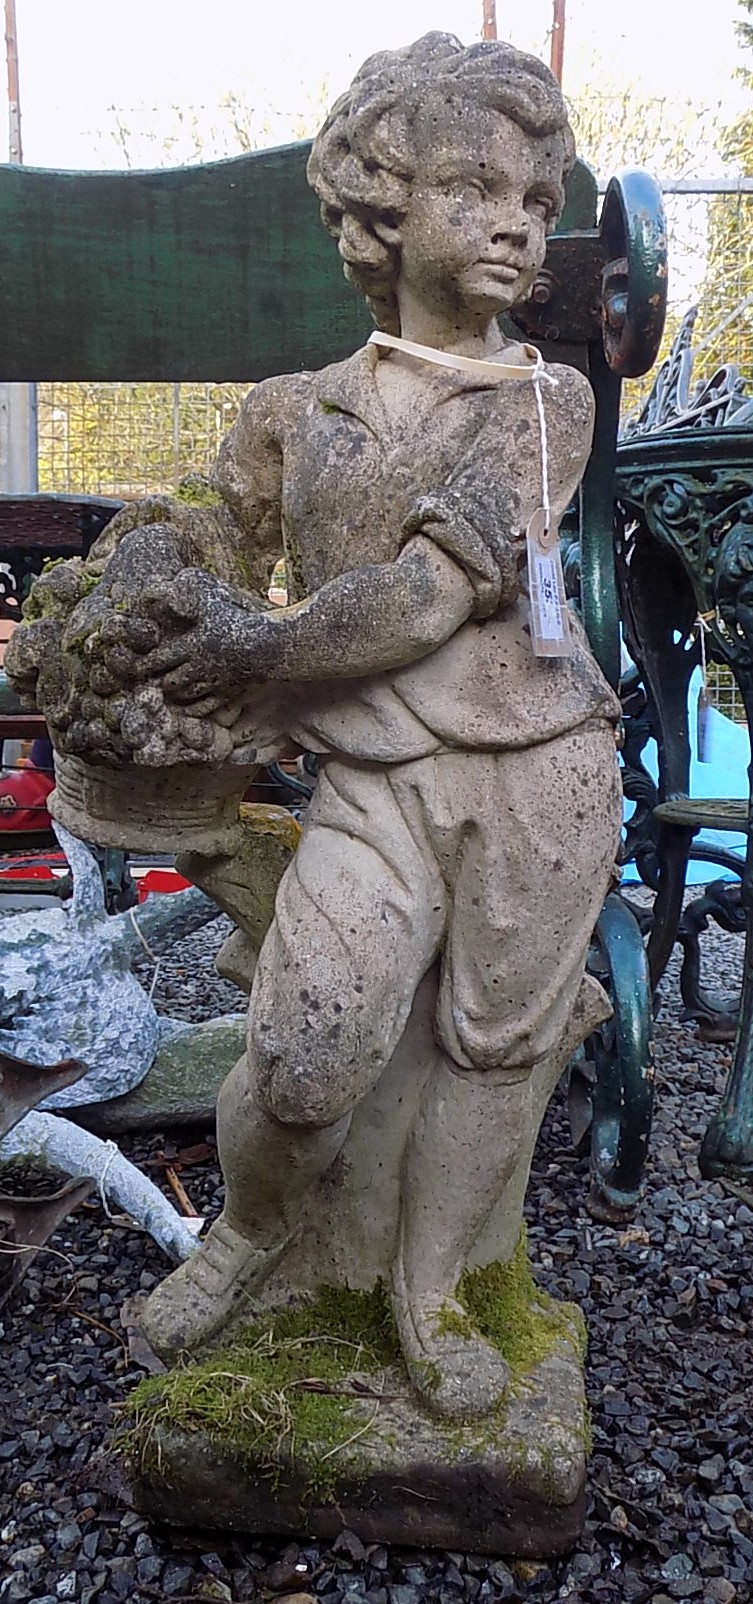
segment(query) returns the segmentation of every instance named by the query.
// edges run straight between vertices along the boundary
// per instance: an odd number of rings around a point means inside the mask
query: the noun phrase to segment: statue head
[[[411,274],[426,294],[456,295],[459,304],[490,317],[525,297],[544,258],[547,234],[553,230],[564,203],[564,182],[576,153],[559,84],[544,63],[504,42],[484,41],[465,48],[453,36],[434,32],[401,50],[381,52],[369,58],[333,108],[314,142],[308,168],[309,181],[319,198],[324,224],[337,239],[346,277],[366,296],[378,327],[399,334],[398,288]]]

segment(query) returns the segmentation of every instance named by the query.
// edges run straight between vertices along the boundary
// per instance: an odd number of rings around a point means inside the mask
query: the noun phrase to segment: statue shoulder
[[[580,370],[565,364],[546,364],[545,371],[555,382],[557,388],[552,392],[561,405],[565,404],[575,418],[582,418],[584,424],[592,424],[595,413],[595,399],[592,387],[587,377]]]
[[[277,434],[285,423],[306,405],[311,393],[313,375],[307,372],[273,376],[262,380],[252,386],[242,403],[238,420],[242,427],[263,431],[267,434]]]

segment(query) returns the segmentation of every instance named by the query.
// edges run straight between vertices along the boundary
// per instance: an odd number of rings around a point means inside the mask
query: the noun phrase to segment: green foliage
[[[110,125],[102,128],[99,141],[109,157],[103,165],[111,165],[112,148],[117,151],[119,163],[129,169],[168,167],[227,158],[312,137],[326,116],[333,98],[327,78],[308,91],[297,95],[295,109],[284,111],[273,107],[260,83],[256,92],[225,91],[214,104],[197,106],[170,104],[157,108],[141,104],[127,108],[109,107]]]
[[[698,171],[699,154],[705,146],[711,152],[717,135],[716,113],[713,109],[701,108],[691,99],[679,97],[643,97],[635,85],[602,80],[567,102],[579,154],[604,182],[625,166],[642,166],[656,175],[671,174],[676,177],[694,177]]]

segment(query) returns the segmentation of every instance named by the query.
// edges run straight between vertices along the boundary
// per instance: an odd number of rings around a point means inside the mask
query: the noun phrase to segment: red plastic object
[[[43,880],[47,881],[54,878],[53,871],[46,865],[40,865],[34,866],[30,865],[25,867],[19,867],[0,870],[0,878],[4,879]]]
[[[150,892],[166,892],[170,893],[188,888],[192,883],[175,872],[155,869],[149,871],[137,881],[138,900],[140,904],[144,901]]]

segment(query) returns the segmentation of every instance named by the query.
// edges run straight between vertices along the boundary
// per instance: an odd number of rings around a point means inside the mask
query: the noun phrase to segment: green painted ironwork
[[[590,374],[597,405],[593,447],[581,490],[580,573],[582,615],[592,649],[606,678],[615,689],[619,686],[621,668],[619,614],[614,555],[614,473],[615,447],[619,417],[621,380],[609,369],[599,343],[590,346]]]
[[[662,615],[665,640],[679,633],[687,639],[696,613],[705,616],[709,654],[731,667],[743,698],[749,730],[753,735],[753,452],[750,432],[729,427],[678,431],[632,439],[618,449],[617,491],[631,530],[626,554],[634,622],[639,623],[631,648],[637,661],[645,664],[661,726],[661,800],[683,806],[688,787],[687,681],[674,676],[674,704],[668,712],[667,698],[673,696],[673,676],[661,672],[668,654],[657,648],[655,624],[643,593],[653,585],[653,615]],[[703,1174],[753,1181],[753,802],[742,823],[747,842],[740,894],[746,927],[743,981],[734,1059],[720,1107],[704,1138],[700,1161]],[[662,960],[666,961],[677,928],[688,852],[696,822],[663,809],[661,822],[665,838],[657,936]],[[738,807],[730,818],[729,803],[704,802],[704,813],[717,830],[741,829]],[[670,553],[680,581],[663,587],[656,582],[659,569],[648,553],[652,543],[658,554]],[[691,669],[698,656],[685,653]],[[648,554],[636,564],[635,554]]]
[[[596,960],[613,1005],[613,1019],[593,1037],[589,1046],[596,1069],[593,1100],[591,1212],[597,1217],[615,1222],[632,1216],[636,1206],[648,1148],[652,1117],[654,1081],[651,994],[644,941],[634,915],[618,895],[608,895],[597,924],[596,941],[600,957]]]
[[[610,369],[621,378],[637,378],[649,370],[658,355],[666,318],[668,274],[666,221],[661,190],[655,180],[643,170],[629,169],[611,180],[606,192],[600,225],[609,258],[602,282],[602,301],[604,313],[604,347]]]

